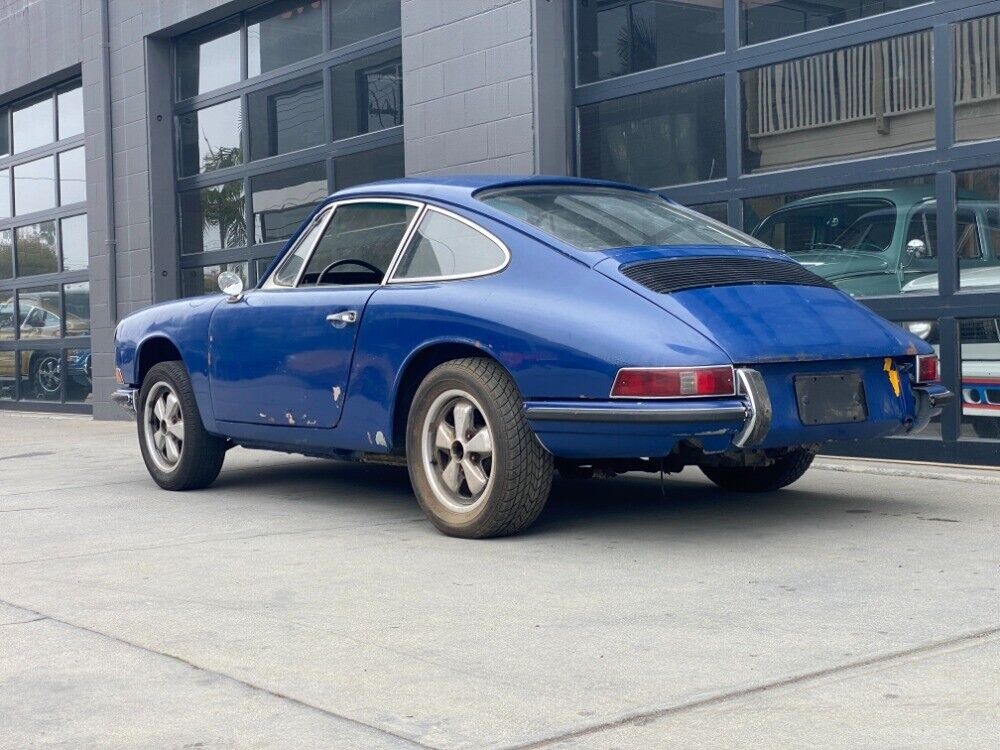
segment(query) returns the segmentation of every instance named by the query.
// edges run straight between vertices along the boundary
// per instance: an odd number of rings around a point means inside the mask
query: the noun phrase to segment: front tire
[[[153,366],[144,379],[137,406],[137,422],[140,447],[144,462],[152,478],[161,488],[174,491],[192,490],[207,487],[216,479],[221,469],[226,454],[226,441],[205,431],[200,417],[188,374],[183,364],[177,361],[168,361]]]
[[[409,413],[407,429],[407,461],[412,484],[419,503],[434,525],[446,535],[468,538],[482,538],[516,534],[531,525],[544,507],[550,490],[553,473],[553,458],[539,443],[523,416],[521,396],[512,380],[498,364],[486,358],[467,358],[444,363],[429,373],[416,392]]]
[[[790,451],[774,460],[773,464],[766,466],[740,467],[710,466],[700,466],[701,470],[711,481],[724,490],[739,492],[751,492],[756,493],[773,491],[787,486],[798,480],[810,466],[815,456],[813,451],[799,448]]]

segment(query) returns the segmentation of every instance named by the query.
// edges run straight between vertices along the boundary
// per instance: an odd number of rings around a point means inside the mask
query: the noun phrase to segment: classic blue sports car
[[[168,490],[206,487],[218,476],[227,449],[236,445],[321,456],[406,463],[418,501],[438,528],[448,534],[477,538],[514,533],[533,523],[547,499],[554,469],[573,476],[641,470],[673,472],[696,464],[714,483],[731,491],[767,491],[788,485],[804,474],[821,442],[872,438],[919,431],[953,395],[939,383],[937,360],[930,345],[876,315],[798,263],[752,238],[643,189],[600,181],[538,177],[456,177],[384,182],[344,190],[328,198],[293,236],[254,289],[246,291],[235,273],[219,277],[224,294],[159,304],[122,320],[116,335],[117,400],[136,410],[141,454],[154,481]]]

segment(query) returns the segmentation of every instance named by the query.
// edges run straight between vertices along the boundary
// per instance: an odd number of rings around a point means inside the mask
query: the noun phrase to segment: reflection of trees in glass
[[[243,183],[240,179],[200,190],[200,202],[203,236],[208,246],[214,244],[216,232],[220,248],[236,247],[247,244]],[[211,151],[203,159],[204,171],[231,167],[242,163],[242,149],[238,147],[221,147]]]
[[[617,42],[617,52],[622,71],[614,75],[619,75],[651,68],[657,66],[657,46],[655,25],[647,18],[636,17],[631,11],[628,15],[627,25],[622,26],[618,33]]]
[[[361,71],[365,84],[364,89],[367,93],[367,132],[373,131],[402,124],[402,111],[401,63],[397,60],[381,66]],[[362,127],[361,132],[366,132]]]
[[[18,276],[25,276],[57,272],[59,268],[54,222],[46,222],[39,224],[26,226],[17,229],[16,247],[18,271]]]

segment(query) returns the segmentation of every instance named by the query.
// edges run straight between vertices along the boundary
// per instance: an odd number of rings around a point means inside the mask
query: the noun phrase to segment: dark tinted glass
[[[61,245],[63,265],[63,270],[68,271],[85,270],[89,265],[87,215],[79,215],[62,219],[60,223],[61,227]]]
[[[0,280],[5,280],[13,278],[13,234],[12,230],[9,229],[0,231]]]
[[[89,281],[63,285],[65,337],[90,335],[90,304]]]
[[[9,155],[10,151],[9,113],[8,109],[4,107],[0,107],[0,157]]]
[[[752,44],[807,31],[826,27],[924,3],[929,0],[824,0],[820,2],[807,2],[803,0],[740,0],[742,39],[744,44]]]
[[[66,401],[71,402],[82,402],[90,400],[92,385],[91,351],[87,349],[71,349],[65,351],[66,363]]]
[[[728,223],[728,206],[726,202],[717,202],[713,203],[690,205],[689,208],[722,223]]]
[[[15,247],[18,276],[27,276],[45,273],[53,273],[59,271],[59,261],[56,240],[56,225],[53,220],[16,228]]]
[[[55,207],[56,203],[55,186],[54,157],[49,156],[26,163],[18,165],[13,168],[14,180],[14,199],[15,215],[22,215]]]
[[[487,204],[583,250],[595,250],[621,247],[663,245],[696,245],[759,246],[758,242],[736,230],[649,193],[610,188],[555,186],[545,187],[502,189],[483,194],[480,199]]]
[[[247,245],[243,180],[236,180],[227,183],[197,190],[179,193],[181,236],[181,247],[184,255]]]
[[[334,139],[339,139],[403,124],[401,51],[398,47],[381,53],[366,56],[332,69],[334,111],[333,116]]]
[[[248,30],[248,75],[252,77],[321,53],[323,49],[323,20],[322,3],[318,0],[291,0],[269,4],[259,10],[249,14],[247,18]]]
[[[355,0],[330,0],[331,12],[332,48],[336,49],[400,27],[400,15],[401,5],[400,0],[366,0],[362,2]]]
[[[339,157],[334,160],[335,189],[338,190],[355,185],[376,181],[401,177],[405,175],[403,143],[401,143]]]
[[[306,77],[287,82],[250,94],[248,98],[250,145],[250,156],[251,160],[282,154],[322,144],[326,140],[322,75],[317,73]]]
[[[241,126],[242,118],[240,100],[236,99],[178,116],[179,162],[179,175],[186,176],[242,164]]]
[[[601,80],[722,51],[724,46],[723,15],[723,0],[589,0],[577,0],[578,76],[581,83]]]
[[[83,99],[81,84],[76,84],[71,87],[61,90],[57,96],[58,139],[64,139],[84,132]]]
[[[935,139],[932,34],[928,31],[869,44],[859,45],[743,72],[743,172],[754,172],[931,147]]]
[[[66,205],[86,201],[85,151],[83,146],[72,150],[59,153],[58,157],[59,163],[59,179],[60,205]]]
[[[231,271],[237,273],[243,281],[245,286],[248,284],[248,262],[239,262],[237,263],[219,264],[193,268],[182,269],[181,276],[181,297],[187,297],[218,293],[217,277],[224,271]]]
[[[10,180],[11,174],[9,169],[4,169],[0,171],[0,219],[10,218],[12,214]]]
[[[54,139],[53,97],[49,94],[43,97],[13,108],[13,150],[15,154],[51,143]]]
[[[997,105],[997,98],[1000,91],[1000,57],[997,53],[1000,30],[1000,16],[995,15],[975,19],[955,25],[953,29],[953,45],[955,74],[954,107],[955,141],[972,141],[1000,138],[1000,109]]]
[[[254,225],[254,240],[257,244],[284,239],[292,235],[306,217],[328,194],[328,187],[325,164],[315,163],[258,176],[251,178],[251,197]]]
[[[241,79],[240,20],[235,18],[193,32],[178,39],[176,45],[177,96],[182,99],[201,94],[237,82]]]
[[[714,78],[584,106],[579,108],[580,171],[583,176],[622,181],[645,186],[662,186],[722,178],[726,173],[724,124],[725,118],[723,78]]]

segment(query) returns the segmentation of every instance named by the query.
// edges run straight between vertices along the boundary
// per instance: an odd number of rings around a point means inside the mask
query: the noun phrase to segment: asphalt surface
[[[824,461],[790,490],[743,498],[718,491],[692,469],[666,481],[640,476],[598,481],[557,481],[549,505],[530,534],[482,543],[445,538],[424,520],[410,492],[405,470],[233,450],[215,487],[178,495],[156,489],[141,464],[132,424],[0,413],[0,747],[131,748],[736,748],[996,748],[1000,743],[1000,472]]]

